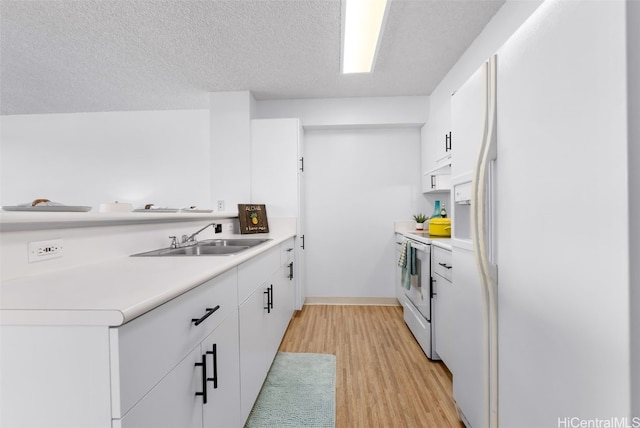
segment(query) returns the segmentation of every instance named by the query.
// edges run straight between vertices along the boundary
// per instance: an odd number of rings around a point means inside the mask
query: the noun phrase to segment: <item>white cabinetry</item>
[[[451,169],[450,165],[446,165],[435,170],[428,171],[423,174],[422,181],[422,193],[449,193],[451,189]]]
[[[294,256],[295,260],[295,275],[296,309],[301,309],[305,298],[304,270],[305,266],[304,251],[304,215],[303,211],[304,203],[304,169],[303,132],[299,119],[260,119],[251,121],[251,163],[252,167],[251,182],[251,202],[265,204],[269,215],[275,217],[297,217],[297,243]]]
[[[201,391],[202,368],[195,365],[215,341],[221,352],[217,368],[227,376],[224,383],[219,382],[218,391],[211,392],[211,381],[208,386],[210,395],[222,396],[226,399],[224,420],[239,426],[239,393],[237,309],[237,270],[233,269],[119,327],[90,326],[2,326],[2,400],[1,425],[13,427],[131,427],[202,427],[203,409],[206,418],[208,409],[196,392]],[[213,360],[209,358],[208,367],[210,373],[213,369]],[[228,426],[215,423],[207,426]]]
[[[201,354],[199,346],[189,354],[139,403],[121,419],[117,419],[113,421],[114,428],[168,427],[201,428],[203,419],[202,402],[194,396],[194,391],[198,391],[199,385],[198,379],[201,374],[201,369],[193,364],[200,361]]]
[[[238,272],[238,281],[240,298],[239,317],[241,390],[241,421],[245,422],[251,410],[268,372],[293,312],[293,290],[283,269],[281,255],[283,247],[291,247],[290,239],[279,248],[275,248],[240,266]]]
[[[241,427],[252,407],[293,313],[293,286],[289,277],[293,243],[292,238],[118,327],[65,325],[38,326],[3,325],[0,330],[1,398],[0,426],[16,428],[28,427],[101,428],[188,428]]]
[[[452,265],[451,251],[436,246],[432,246],[432,278],[435,296],[433,303],[433,314],[435,333],[436,352],[452,373],[454,372],[453,361],[453,342],[455,339],[453,329],[454,318],[456,314],[453,293],[453,286],[451,281]]]
[[[279,336],[278,341],[278,346],[286,328],[287,328],[293,314],[295,306],[295,268],[294,255],[295,247],[294,238],[289,239],[280,245],[281,260],[280,267],[273,293],[272,303],[277,317],[276,327],[276,332]]]
[[[232,270],[118,328],[111,329],[112,384],[120,386],[112,390],[114,426],[118,426],[118,419],[122,418],[121,427],[134,427],[177,426],[184,420],[183,427],[198,413],[200,418],[220,403],[220,397],[227,401],[224,416],[237,424],[239,420],[239,386],[236,271]],[[203,375],[212,376],[214,369],[227,375],[226,383],[217,383],[218,388],[213,388],[213,381],[203,382]],[[213,358],[213,344],[220,350],[221,358]],[[219,398],[215,405],[211,398],[214,394]],[[207,426],[225,426],[216,423]]]
[[[62,428],[111,428],[108,327],[99,326],[33,326],[3,325],[0,331],[0,389],[1,393],[0,426],[14,428],[33,427]]]
[[[423,127],[422,133],[423,143],[423,171],[429,171],[434,170],[450,162],[452,151],[451,114],[449,105],[444,105],[441,109],[430,113],[430,117],[428,121]]]
[[[449,109],[444,109],[441,111],[433,112],[432,116],[427,124],[424,125],[422,133],[423,143],[422,172],[423,170],[422,185],[422,193],[444,193],[450,191],[451,160],[452,148],[452,134],[450,130],[450,124],[451,118]]]
[[[232,427],[240,425],[239,419],[238,344],[238,325],[237,312],[234,312],[189,354],[120,421],[114,421],[114,428],[170,427],[198,428],[203,427]]]
[[[207,367],[211,367],[211,372],[207,371],[207,381],[208,401],[203,409],[203,426],[207,428],[212,427],[229,427],[240,426],[240,394],[239,371],[239,344],[238,315],[236,311],[229,317],[201,343],[200,354],[206,356]]]

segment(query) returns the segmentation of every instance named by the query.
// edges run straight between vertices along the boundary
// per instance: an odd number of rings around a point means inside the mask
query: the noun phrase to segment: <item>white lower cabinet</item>
[[[273,317],[267,312],[268,296],[270,284],[264,282],[239,308],[240,351],[241,419],[245,423],[263,383],[273,358],[275,354],[271,355],[268,337],[268,319]]]
[[[439,247],[434,246],[432,253],[432,278],[435,295],[433,306],[433,315],[435,330],[435,335],[436,351],[441,359],[452,373],[454,372],[453,361],[453,343],[455,338],[453,330],[453,324],[455,320],[455,307],[453,291],[453,285],[451,281],[452,262],[451,251],[445,250]]]
[[[281,256],[282,248],[277,246],[171,300],[121,326],[1,326],[2,344],[0,351],[1,426],[16,428],[36,427],[93,428],[242,428],[260,390],[293,312],[294,300],[294,282],[288,278],[289,269]]]
[[[169,428],[177,427],[190,428],[201,428],[203,424],[202,400],[194,395],[194,391],[199,391],[200,386],[201,368],[194,365],[195,362],[199,362],[201,358],[200,346],[190,353],[150,392],[120,420],[113,420],[113,428],[142,428],[146,427]]]
[[[174,368],[168,375],[125,415],[121,421],[114,420],[114,428],[172,428],[177,427],[188,428],[219,427],[223,428],[240,426],[239,396],[238,329],[237,313],[234,312]]]
[[[253,263],[247,263],[239,267],[239,290],[253,290],[249,297],[240,304],[239,311],[241,410],[241,422],[245,422],[255,402],[294,311],[295,288],[293,278],[289,279],[288,258],[282,256],[274,249],[264,255]],[[254,273],[258,267],[264,272],[271,271],[269,276],[259,276]]]
[[[238,353],[237,272],[233,269],[119,328],[112,329],[113,382],[121,387],[113,390],[114,414],[114,428],[199,427],[225,427],[239,426],[239,374]],[[223,372],[223,378],[217,378]],[[119,419],[118,409],[122,415]]]
[[[206,356],[207,366],[207,402],[203,407],[203,423],[205,428],[216,427],[226,428],[231,427],[240,427],[240,394],[239,371],[239,342],[238,315],[236,312],[231,316],[206,339],[201,344],[201,354]]]

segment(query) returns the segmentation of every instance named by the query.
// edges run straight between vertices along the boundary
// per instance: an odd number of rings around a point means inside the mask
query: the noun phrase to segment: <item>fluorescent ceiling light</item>
[[[367,73],[372,71],[377,53],[381,32],[388,7],[388,0],[343,0],[343,50],[342,73]]]

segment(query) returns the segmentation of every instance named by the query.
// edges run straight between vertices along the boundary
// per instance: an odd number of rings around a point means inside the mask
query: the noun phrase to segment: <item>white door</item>
[[[395,269],[388,261],[395,257],[395,238],[392,227],[396,220],[409,219],[417,212],[427,212],[427,203],[421,194],[420,129],[384,129],[359,129],[305,132],[305,177],[306,183],[305,244],[307,260],[306,291],[308,297],[395,298]]]

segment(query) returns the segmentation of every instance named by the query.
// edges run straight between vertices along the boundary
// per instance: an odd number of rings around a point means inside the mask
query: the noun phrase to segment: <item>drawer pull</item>
[[[267,306],[263,308],[266,309],[268,314],[269,312],[270,314],[272,307],[273,309],[273,285],[270,285],[263,293],[267,295]]]
[[[206,313],[201,318],[197,319],[192,319],[191,321],[197,326],[200,324],[207,318],[215,312],[220,308],[220,305],[218,305],[213,308],[206,308]]]
[[[270,306],[272,310],[274,306],[273,303],[274,299],[273,298],[273,284],[271,284],[270,289],[270,297],[271,295],[270,302]]]
[[[213,359],[213,377],[207,378],[207,381],[212,381],[213,383],[213,389],[217,389],[217,344],[213,344],[212,347],[212,351],[206,351],[206,354],[208,354],[212,355]]]
[[[447,269],[451,269],[452,267],[452,265],[447,265],[446,263],[440,262],[441,263],[437,263],[441,266]]]
[[[202,392],[196,392],[195,395],[198,396],[202,396],[203,398],[203,404],[207,404],[207,393],[206,384],[207,380],[206,367],[206,355],[202,355],[202,362],[198,363],[194,363],[196,367],[201,366],[202,368]]]

